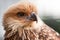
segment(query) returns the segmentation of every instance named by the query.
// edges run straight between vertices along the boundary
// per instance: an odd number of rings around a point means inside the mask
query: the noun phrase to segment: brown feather
[[[39,32],[38,31],[37,33],[38,29],[30,30],[22,29],[22,31],[20,27],[19,29],[20,31],[15,33],[15,34],[8,38],[5,38],[5,40],[60,40],[60,36],[56,34],[56,32],[52,30],[52,29],[47,26],[43,26]],[[22,33],[21,34],[21,32],[22,32]],[[19,34],[20,34],[20,35],[19,36]]]

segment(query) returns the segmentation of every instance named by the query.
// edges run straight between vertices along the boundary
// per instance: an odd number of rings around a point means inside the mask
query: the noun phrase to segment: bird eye
[[[18,17],[25,16],[25,13],[23,12],[18,12],[17,15]]]

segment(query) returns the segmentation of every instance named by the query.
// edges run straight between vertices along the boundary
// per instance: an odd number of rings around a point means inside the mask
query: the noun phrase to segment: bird
[[[12,5],[9,7],[8,8],[5,12],[3,18],[3,26],[5,31],[4,40],[60,40],[60,34],[53,29],[42,21],[39,16],[38,14],[36,5],[33,4],[29,2],[23,2],[21,3],[16,3]]]

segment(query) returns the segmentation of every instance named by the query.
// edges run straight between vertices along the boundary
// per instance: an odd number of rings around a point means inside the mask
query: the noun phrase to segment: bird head
[[[26,27],[30,25],[34,22],[38,23],[37,22],[37,13],[36,9],[37,11],[36,6],[32,5],[34,4],[28,3],[19,3],[15,4],[9,7],[5,14],[4,13],[4,17],[3,20],[4,18],[3,23],[4,26],[8,26],[8,29],[10,27],[15,28],[16,27],[17,29],[17,25],[19,27],[25,28],[23,27]],[[13,26],[15,27],[12,27]]]

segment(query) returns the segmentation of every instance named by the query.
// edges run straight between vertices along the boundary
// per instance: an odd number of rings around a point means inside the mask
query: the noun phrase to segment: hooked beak
[[[30,16],[29,15],[27,19],[34,21],[37,21],[37,16],[33,13],[31,13]]]

